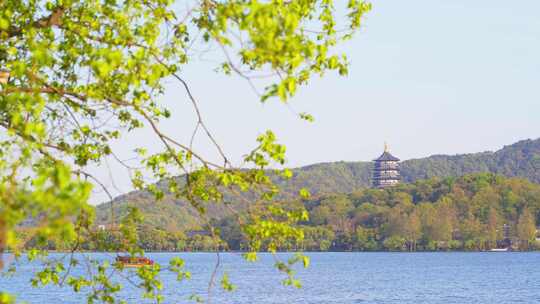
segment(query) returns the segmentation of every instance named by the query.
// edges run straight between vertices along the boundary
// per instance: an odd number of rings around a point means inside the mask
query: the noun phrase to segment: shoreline
[[[439,251],[277,251],[276,254],[299,253],[310,253],[308,254],[317,253],[399,253],[403,254],[426,253],[540,253],[540,250],[520,250],[498,251],[494,251],[486,250],[480,251],[450,250],[444,251]],[[150,253],[150,254],[161,253],[220,253],[218,254],[227,253],[232,253],[241,254],[250,252],[248,251],[144,251],[145,254]],[[69,251],[47,250],[47,253],[63,253],[67,254],[72,253],[93,253],[126,254],[126,252],[118,251],[74,251],[76,252]],[[271,254],[271,252],[261,251],[256,254]],[[2,254],[13,254],[12,252],[6,251]],[[25,254],[29,251],[21,251],[20,254]]]

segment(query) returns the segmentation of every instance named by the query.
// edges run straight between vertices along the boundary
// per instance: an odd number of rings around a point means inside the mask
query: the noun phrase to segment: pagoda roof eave
[[[385,151],[380,157],[372,161],[400,161],[400,159],[390,154],[389,152]]]

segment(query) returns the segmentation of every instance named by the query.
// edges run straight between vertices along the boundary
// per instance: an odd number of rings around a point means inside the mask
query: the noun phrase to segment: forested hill
[[[407,182],[431,177],[454,176],[460,176],[468,173],[479,172],[490,172],[511,177],[524,177],[535,183],[540,183],[540,138],[535,140],[524,140],[505,147],[495,152],[488,152],[453,156],[437,155],[422,159],[411,160],[403,162],[402,166],[403,170],[402,174]]]
[[[420,179],[428,179],[434,177],[460,176],[471,173],[488,172],[504,175],[510,177],[524,177],[535,183],[540,183],[540,139],[534,140],[524,140],[505,147],[495,152],[486,152],[456,155],[436,155],[425,158],[406,160],[401,163],[401,172],[404,182],[410,183]],[[370,186],[370,181],[372,166],[372,162],[336,162],[332,163],[322,163],[294,169],[294,178],[283,185],[287,192],[304,187],[308,188],[313,194],[334,193],[349,193],[359,188]]]
[[[436,155],[425,158],[402,161],[401,165],[404,182],[413,182],[420,179],[427,179],[435,177],[461,176],[465,174],[480,172],[489,172],[504,175],[510,177],[524,177],[535,183],[540,183],[540,139],[534,140],[524,140],[505,147],[495,152],[487,152],[449,156],[445,155]],[[302,188],[306,188],[316,196],[335,193],[350,193],[361,188],[369,187],[372,167],[372,162],[335,162],[331,163],[322,163],[293,169],[293,179],[286,181],[278,181],[282,189],[282,198],[289,199]],[[146,221],[150,224],[170,230],[184,229],[197,226],[197,219],[196,212],[187,207],[186,203],[167,196],[160,203],[156,203],[150,194],[137,191],[115,198],[115,216],[120,216],[126,212],[126,202],[138,207],[145,215]],[[98,222],[108,222],[107,218],[110,213],[110,204],[104,204],[97,207]],[[227,215],[227,209],[222,206],[215,206],[210,211],[212,217],[221,217]]]

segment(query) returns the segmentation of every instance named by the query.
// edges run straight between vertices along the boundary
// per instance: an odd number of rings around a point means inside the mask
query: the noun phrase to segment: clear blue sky
[[[368,16],[361,32],[340,49],[347,53],[352,64],[348,78],[329,75],[302,88],[289,106],[298,112],[309,112],[317,119],[311,124],[298,119],[288,107],[276,101],[262,105],[241,78],[223,76],[212,71],[214,64],[200,59],[183,72],[200,104],[208,125],[231,158],[237,162],[253,146],[257,135],[267,129],[272,129],[287,147],[289,165],[295,167],[319,162],[372,160],[382,152],[384,141],[388,141],[393,154],[403,159],[417,158],[437,154],[452,154],[495,150],[522,139],[540,138],[540,1],[497,1],[463,0],[395,1],[373,1],[373,10]],[[184,93],[178,85],[172,82],[163,100],[175,109],[172,121],[161,124],[165,131],[184,141],[188,138],[193,126],[192,113]],[[128,156],[133,144],[155,142],[144,130],[117,145]],[[119,192],[130,190],[127,177],[112,166]],[[201,152],[210,157],[214,154],[209,145],[201,141],[196,143]],[[106,169],[95,169],[98,175],[107,178]]]

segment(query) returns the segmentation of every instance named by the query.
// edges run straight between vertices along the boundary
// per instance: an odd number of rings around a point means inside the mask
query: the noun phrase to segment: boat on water
[[[508,247],[506,248],[493,248],[488,251],[489,252],[506,252],[510,251]]]
[[[123,267],[130,268],[136,268],[146,266],[152,266],[154,263],[154,261],[146,257],[141,257],[121,256],[117,256],[115,260],[118,264],[119,263],[123,265]]]

